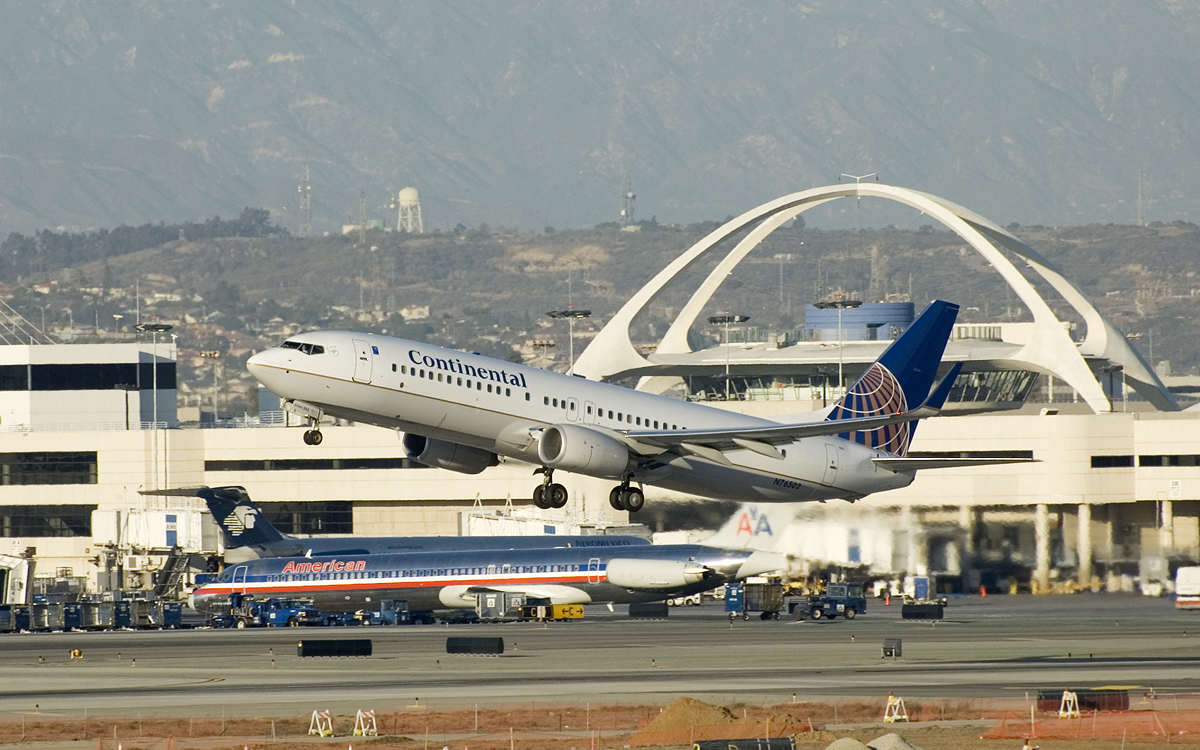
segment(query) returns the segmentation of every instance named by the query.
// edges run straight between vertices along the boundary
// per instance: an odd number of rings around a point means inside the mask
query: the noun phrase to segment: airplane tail
[[[928,403],[937,371],[959,309],[958,305],[939,300],[931,303],[903,334],[893,342],[854,384],[830,412],[827,419],[831,421],[901,413]],[[906,455],[912,438],[913,422],[890,425],[874,430],[843,433],[839,437],[900,456]]]
[[[738,509],[722,527],[712,536],[699,543],[705,546],[718,547],[724,549],[748,549],[757,551],[772,552],[776,551],[783,534],[794,518],[796,508],[790,503],[741,503]]]
[[[269,522],[253,502],[244,488],[239,486],[195,488],[194,495],[203,498],[221,529],[225,548],[231,548],[272,544],[288,538]]]

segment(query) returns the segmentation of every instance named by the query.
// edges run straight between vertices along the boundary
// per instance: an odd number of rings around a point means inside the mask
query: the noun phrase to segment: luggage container
[[[62,609],[62,630],[75,631],[84,630],[83,609],[83,604],[79,602],[66,602],[61,605]]]

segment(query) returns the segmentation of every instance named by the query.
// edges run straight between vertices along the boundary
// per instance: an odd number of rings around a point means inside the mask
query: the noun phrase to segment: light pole
[[[838,348],[839,358],[838,367],[839,383],[838,388],[842,389],[844,385],[844,360],[843,356],[844,346],[844,341],[842,323],[842,311],[848,308],[853,309],[862,306],[862,300],[855,300],[841,299],[842,295],[838,293],[839,298],[832,301],[820,302],[813,304],[817,309],[827,309],[836,308],[838,312]]]
[[[112,316],[114,320],[114,339],[118,333],[119,322],[124,316],[120,314],[113,314]]]
[[[709,316],[708,323],[715,325],[723,325],[726,350],[725,379],[726,401],[730,400],[730,348],[729,325],[733,323],[741,323],[750,320],[750,316],[730,314],[728,310],[723,315]]]
[[[569,326],[569,368],[566,374],[573,374],[573,328],[574,320],[588,318],[592,315],[590,310],[575,310],[570,304],[566,310],[550,311],[545,314],[553,319],[567,319]]]
[[[213,417],[215,422],[218,411],[218,373],[219,359],[221,354],[218,350],[200,351],[200,357],[207,359],[212,359],[213,375]]]
[[[158,414],[157,391],[157,332],[170,332],[174,327],[170,325],[153,322],[136,325],[136,329],[141,332],[150,331],[152,335],[152,420],[153,489],[158,489]]]
[[[531,345],[536,348],[541,346],[542,350],[542,359],[547,367],[549,363],[548,354],[548,349],[557,346],[553,341],[545,340],[534,340]]]

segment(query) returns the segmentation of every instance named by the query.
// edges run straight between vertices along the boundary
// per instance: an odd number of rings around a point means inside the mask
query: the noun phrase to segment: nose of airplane
[[[759,575],[783,569],[787,566],[787,555],[773,552],[755,551],[744,561],[737,571],[736,578],[741,580],[751,576]]]
[[[253,355],[247,360],[247,369],[258,381],[263,381],[264,377],[278,367],[281,363],[281,352],[277,349],[268,349]]]

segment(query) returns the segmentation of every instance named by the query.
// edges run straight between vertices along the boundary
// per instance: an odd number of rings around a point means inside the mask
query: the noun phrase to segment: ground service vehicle
[[[1175,579],[1175,605],[1177,609],[1200,609],[1200,567],[1190,566],[1177,568]]]
[[[732,583],[727,586],[725,597],[725,610],[732,621],[740,617],[744,620],[749,620],[752,613],[758,613],[761,620],[779,619],[784,599],[784,584],[776,579],[769,580],[763,577],[748,578],[744,583]]]
[[[234,627],[240,629],[251,627],[297,627],[303,625],[325,625],[323,616],[309,600],[277,599],[256,600],[237,593],[230,596],[230,606],[228,615],[219,615],[214,618],[214,627]]]
[[[866,600],[862,586],[858,584],[846,584],[829,584],[823,594],[801,598],[790,604],[792,614],[795,619],[802,619],[808,617],[814,620],[833,619],[840,615],[850,620],[866,612]]]

